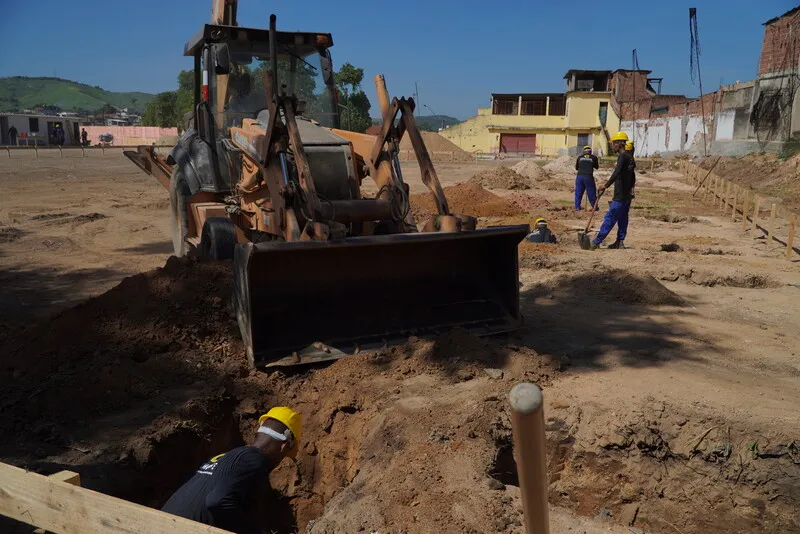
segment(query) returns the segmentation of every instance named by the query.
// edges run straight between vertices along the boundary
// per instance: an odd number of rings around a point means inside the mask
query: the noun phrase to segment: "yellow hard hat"
[[[628,141],[625,146],[625,150],[628,151],[632,150],[634,147],[634,145],[632,141]]]
[[[628,136],[625,132],[621,132],[621,131],[614,134],[611,139],[612,142],[619,141],[626,141],[626,143],[629,139]]]
[[[539,218],[537,218],[535,222],[535,225],[537,225],[540,223],[547,223],[546,219],[545,219],[541,217]]]
[[[293,410],[287,407],[273,407],[269,412],[261,416],[258,421],[259,428],[266,419],[274,419],[284,424],[292,433],[294,437],[294,445],[287,455],[294,458],[298,452],[302,431],[302,420],[300,415]]]
[[[583,147],[583,150],[591,150],[592,148],[592,147],[588,145]]]

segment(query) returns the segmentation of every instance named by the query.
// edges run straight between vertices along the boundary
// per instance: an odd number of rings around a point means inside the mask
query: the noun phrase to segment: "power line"
[[[708,156],[707,145],[706,118],[704,107],[702,80],[699,61],[700,53],[699,35],[698,31],[697,8],[689,8],[690,46],[690,76],[693,82],[695,81],[695,73],[700,91],[701,119],[703,130],[703,136],[704,156]]]

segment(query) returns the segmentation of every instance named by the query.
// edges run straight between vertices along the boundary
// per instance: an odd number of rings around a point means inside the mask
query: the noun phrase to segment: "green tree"
[[[177,113],[180,120],[178,124],[182,124],[183,119],[187,113],[191,112],[194,106],[194,72],[190,70],[181,70],[178,76],[177,104]]]
[[[335,73],[335,81],[339,96],[339,104],[345,109],[341,109],[341,124],[344,129],[363,133],[373,123],[369,113],[371,105],[361,86],[363,80],[364,72],[362,68],[357,68],[349,63],[344,63],[339,71]]]
[[[177,126],[180,122],[181,117],[178,112],[177,103],[178,94],[174,91],[158,93],[152,101],[148,103],[142,116],[142,125],[147,126],[170,127]]]

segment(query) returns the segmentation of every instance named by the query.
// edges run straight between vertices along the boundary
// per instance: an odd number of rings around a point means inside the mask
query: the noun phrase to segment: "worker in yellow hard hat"
[[[585,191],[590,207],[595,205],[597,193],[593,172],[599,168],[599,161],[597,157],[593,155],[591,146],[584,146],[582,154],[578,156],[575,166],[577,172],[574,199],[574,208],[578,211],[582,209],[582,200]]]
[[[534,224],[535,228],[534,231],[529,234],[526,239],[530,242],[539,243],[556,243],[557,241],[555,235],[551,232],[547,226],[547,222],[544,218],[540,217],[536,219]]]
[[[215,456],[203,463],[190,479],[174,493],[163,507],[163,511],[233,532],[260,532],[263,526],[256,512],[260,498],[268,495],[268,475],[286,456],[294,458],[297,454],[302,430],[301,415],[287,407],[275,407],[259,418],[255,437],[250,446],[242,446]]]
[[[618,153],[618,159],[615,169],[607,182],[599,188],[601,194],[614,183],[614,195],[599,231],[591,243],[590,249],[597,249],[616,224],[617,226],[617,240],[607,248],[616,249],[624,248],[624,242],[627,232],[630,205],[633,198],[633,191],[635,184],[635,164],[631,153],[625,150],[626,144],[630,141],[626,132],[618,132],[611,137],[612,150]]]
[[[635,182],[635,175],[636,163],[634,153],[635,149],[633,141],[629,140],[625,146],[625,151],[629,153],[632,159],[632,164],[634,171],[634,184]],[[635,199],[635,193],[633,188],[631,191],[631,197]]]

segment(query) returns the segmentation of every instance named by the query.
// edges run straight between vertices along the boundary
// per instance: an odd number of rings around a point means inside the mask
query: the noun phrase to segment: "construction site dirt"
[[[501,162],[439,163],[436,167],[454,211],[478,215],[481,226],[548,219],[559,240],[557,245],[522,243],[519,248],[522,330],[480,339],[459,330],[314,366],[265,371],[248,367],[230,301],[230,264],[171,258],[166,194],[118,153],[63,158],[41,152],[0,160],[0,338],[3,384],[0,396],[0,460],[47,474],[66,468],[79,472],[86,487],[158,508],[203,460],[251,438],[258,416],[275,403],[293,406],[305,417],[305,430],[297,460],[287,460],[271,475],[272,495],[265,513],[273,532],[347,533],[354,532],[524,532],[520,495],[512,452],[508,392],[519,381],[537,382],[544,390],[552,532],[673,533],[800,532],[800,309],[795,305],[800,279],[798,262],[692,195],[693,188],[667,165],[639,177],[626,250],[582,251],[575,235],[588,214],[571,210],[572,174],[554,168],[544,182],[558,184],[553,190],[531,181],[530,189],[486,191],[469,179]],[[416,214],[431,210],[415,164],[403,164]]]

